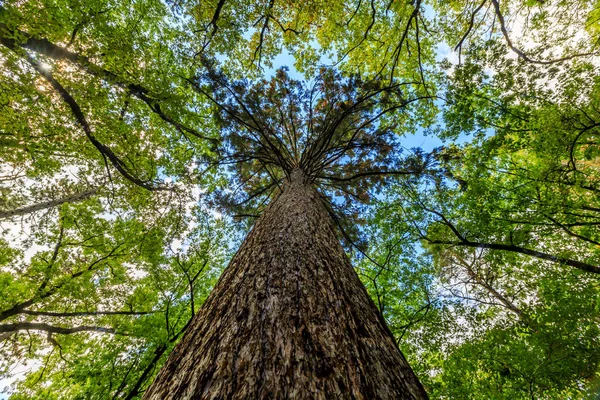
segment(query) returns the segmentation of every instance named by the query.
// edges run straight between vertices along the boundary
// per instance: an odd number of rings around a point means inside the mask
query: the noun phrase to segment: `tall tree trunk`
[[[427,395],[398,348],[393,337],[355,272],[337,239],[333,225],[319,195],[300,170],[295,170],[280,195],[260,217],[185,334],[144,396],[146,400],[183,399],[426,399]]]

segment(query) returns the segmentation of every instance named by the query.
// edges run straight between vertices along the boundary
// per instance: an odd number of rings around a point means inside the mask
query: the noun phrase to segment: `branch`
[[[11,210],[5,211],[0,212],[0,219],[2,219],[16,216],[20,216],[55,207],[65,203],[72,203],[82,201],[96,194],[98,189],[92,189],[87,191],[86,191],[69,196],[54,200],[44,202]]]
[[[267,7],[267,14],[262,16],[261,18],[265,18],[265,21],[262,27],[260,32],[260,36],[258,45],[253,54],[252,62],[256,61],[258,53],[258,65],[259,69],[262,56],[262,52],[264,40],[265,31],[268,30],[269,21],[271,17],[271,12],[274,5],[275,0],[270,0],[270,1]]]
[[[317,178],[331,180],[337,182],[345,182],[369,176],[394,175],[413,175],[421,173],[423,171],[407,171],[409,170],[402,171],[399,170],[395,171],[368,171],[344,177],[340,177],[324,175],[317,176]]]
[[[6,47],[14,51],[18,46],[35,52],[56,60],[68,60],[92,75],[103,79],[117,86],[126,90],[134,96],[141,100],[155,113],[164,121],[173,126],[181,133],[186,132],[201,139],[216,142],[216,139],[207,137],[196,130],[182,124],[174,120],[163,112],[158,102],[153,97],[148,89],[138,84],[129,83],[121,79],[118,75],[95,64],[87,57],[66,49],[51,42],[46,39],[39,39],[31,37],[28,33],[18,30],[11,31],[7,29],[6,25],[0,23],[0,43]],[[26,41],[20,44],[10,36],[26,37]],[[10,35],[5,35],[6,31]]]
[[[489,292],[492,296],[498,300],[508,309],[517,315],[521,318],[525,318],[523,311],[515,305],[508,299],[502,294],[493,287],[478,273],[477,273],[473,267],[474,262],[470,263],[461,256],[455,252],[450,251],[450,253],[467,271],[468,276],[473,279],[475,283],[481,286]]]
[[[107,161],[107,158],[116,170],[117,169],[127,180],[141,187],[151,191],[164,189],[153,185],[136,177],[130,173],[122,160],[108,147],[100,142],[94,135],[86,119],[80,106],[71,95],[53,76],[51,72],[43,68],[40,63],[28,55],[24,56],[29,64],[52,85],[52,86],[71,110],[77,122],[82,128],[88,139]]]
[[[43,299],[51,296],[69,281],[64,280],[56,284],[44,292],[36,295],[32,298],[26,301],[19,303],[8,309],[0,312],[0,322],[8,318],[22,313],[29,307]],[[104,260],[114,256],[114,253],[122,246],[120,245],[113,248],[109,254],[98,259],[93,262],[86,268],[72,274],[67,277],[73,279],[83,275],[86,271],[91,271]],[[45,280],[37,291],[39,292],[47,286],[47,280]]]
[[[215,35],[218,29],[217,22],[220,16],[223,7],[225,3],[225,0],[219,0],[211,21],[210,23],[213,27],[210,37],[209,42],[210,42]]]
[[[546,253],[518,246],[495,243],[489,243],[475,242],[467,240],[455,241],[434,240],[424,236],[420,237],[431,244],[436,244],[456,246],[462,246],[476,248],[496,250],[513,252],[528,255],[533,257],[566,265],[585,271],[600,274],[600,267],[598,266],[563,257],[556,256]]]
[[[488,0],[483,0],[481,4],[475,9],[471,15],[470,20],[470,22],[467,30],[457,45],[454,49],[454,51],[459,51],[459,57],[461,56],[460,55],[463,43],[469,34],[472,29],[474,25],[474,20],[476,15],[479,11],[485,4]]]
[[[116,331],[112,328],[93,326],[81,326],[70,328],[59,327],[50,325],[45,323],[25,322],[19,322],[21,323],[5,324],[0,324],[0,333],[21,331],[24,330],[33,330],[59,334],[69,334],[81,332],[95,332],[117,334],[125,335],[125,333]]]
[[[141,393],[140,388],[149,377],[151,373],[162,356],[169,347],[165,344],[161,344],[156,348],[154,357],[146,367],[134,385],[133,388],[125,398],[125,400],[130,400],[134,398]],[[181,330],[168,340],[168,343],[174,343],[187,329],[191,323],[194,317],[191,317]]]
[[[93,311],[71,312],[50,312],[42,311],[22,310],[19,314],[38,316],[63,317],[95,316],[106,315],[147,315],[152,314],[158,311],[139,312],[133,311]]]
[[[600,242],[597,241],[576,233],[572,231],[565,225],[564,225],[549,215],[543,214],[547,218],[563,230],[570,236],[575,237],[584,241],[588,242],[597,246],[600,246]]]
[[[413,19],[416,19],[420,11],[421,4],[421,0],[416,0],[415,2],[413,11],[409,17],[405,28],[398,44],[392,53],[393,61],[390,73],[390,81],[392,80],[396,69],[403,45],[405,40],[407,40],[409,30],[411,26]],[[379,73],[381,73],[385,67],[385,65],[381,68]],[[408,50],[408,43],[407,48]]]

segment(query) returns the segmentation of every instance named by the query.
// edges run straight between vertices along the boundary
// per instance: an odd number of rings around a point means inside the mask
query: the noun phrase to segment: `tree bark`
[[[185,399],[427,399],[426,393],[398,348],[392,335],[359,279],[338,240],[331,220],[318,193],[300,170],[294,170],[280,195],[259,218],[183,337],[144,396],[146,400]]]

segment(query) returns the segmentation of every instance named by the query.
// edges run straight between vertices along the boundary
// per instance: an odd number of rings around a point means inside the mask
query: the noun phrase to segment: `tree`
[[[12,365],[29,361],[35,366],[13,388],[13,398],[133,398],[141,396],[203,302],[234,249],[253,221],[269,219],[298,165],[319,195],[338,237],[383,319],[432,398],[580,398],[592,390],[598,375],[597,236],[597,13],[594,2],[452,1],[259,2],[242,0],[188,1],[137,0],[130,2],[96,0],[79,3],[60,1],[4,2],[0,9],[0,152],[2,161],[1,214],[5,239],[0,248],[1,373],[10,377]],[[296,68],[314,81],[303,85],[279,71],[272,81],[261,76],[283,49],[295,56]],[[444,141],[438,149],[406,149],[415,130]],[[223,305],[212,297],[206,307],[214,311]],[[446,47],[456,51],[441,61]],[[329,223],[318,226],[331,235]],[[245,264],[235,257],[232,266]]]
[[[568,66],[552,63],[536,65],[525,59],[507,59],[504,42],[489,41],[470,48],[460,65],[445,64],[448,71],[443,122],[438,135],[452,139],[469,132],[474,138],[446,146],[436,155],[449,180],[431,180],[428,186],[397,185],[387,197],[386,211],[380,220],[384,225],[399,226],[406,220],[414,222],[403,231],[422,239],[438,277],[437,284],[416,293],[426,292],[415,320],[427,321],[415,329],[419,336],[404,335],[422,350],[427,371],[442,365],[443,372],[423,382],[436,396],[451,398],[587,398],[595,394],[598,363],[597,308],[591,305],[598,296],[596,278],[598,263],[596,217],[597,164],[594,122],[597,114],[596,67],[586,57],[568,60]],[[465,373],[460,378],[452,373],[459,368]],[[445,344],[444,353],[436,349]]]
[[[398,84],[392,86],[352,79],[345,80],[330,71],[324,71],[311,88],[305,88],[280,69],[272,82],[263,81],[248,90],[242,81],[229,85],[222,76],[210,70],[206,78],[214,94],[207,93],[222,116],[227,161],[243,158],[244,164],[234,163],[236,175],[249,193],[247,198],[235,204],[264,204],[260,197],[275,198],[258,219],[183,338],[146,394],[144,398],[235,398],[264,397],[329,398],[338,396],[362,398],[427,398],[425,392],[397,347],[393,337],[362,285],[337,239],[332,201],[316,190],[321,180],[330,181],[329,187],[339,188],[350,197],[364,201],[353,180],[396,174],[405,175],[422,172],[405,169],[391,170],[389,128],[379,121],[381,115],[409,105],[412,100],[393,101],[392,97],[405,95]],[[196,90],[206,92],[199,82]]]

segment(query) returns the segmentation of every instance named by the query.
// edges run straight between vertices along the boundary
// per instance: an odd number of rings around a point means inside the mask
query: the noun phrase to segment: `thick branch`
[[[91,128],[86,119],[80,106],[71,95],[53,76],[51,72],[43,68],[38,61],[27,55],[25,58],[34,69],[48,81],[70,109],[77,122],[82,128],[88,139],[101,154],[105,160],[109,160],[112,165],[128,180],[135,184],[148,190],[158,190],[159,188],[132,175],[124,163],[110,148],[99,141],[94,135]]]
[[[115,331],[113,328],[100,327],[96,326],[81,326],[70,328],[59,327],[50,325],[45,323],[25,322],[19,322],[21,323],[3,324],[0,325],[0,333],[21,331],[25,330],[26,331],[33,330],[59,334],[69,334],[81,332],[93,332],[117,334],[124,334],[124,333]]]
[[[518,246],[496,243],[475,242],[467,240],[455,241],[435,240],[425,237],[421,237],[431,244],[436,244],[456,246],[462,246],[476,248],[495,250],[514,252],[557,263],[566,265],[585,271],[600,274],[600,267],[598,266],[563,257],[553,255],[539,251]]]
[[[2,219],[16,216],[20,216],[36,212],[42,210],[52,208],[61,205],[61,204],[78,202],[86,199],[96,194],[98,189],[92,189],[87,191],[86,191],[69,196],[57,199],[39,203],[32,205],[19,208],[11,210],[5,211],[0,212],[0,219]]]
[[[93,311],[71,312],[52,312],[40,311],[24,310],[19,313],[21,314],[39,316],[62,317],[69,317],[92,316],[115,315],[146,315],[151,314],[157,311],[142,312],[130,311]]]
[[[14,50],[19,46],[50,58],[58,60],[68,60],[92,75],[103,79],[110,83],[126,90],[134,96],[141,100],[155,113],[164,121],[173,126],[182,133],[186,132],[201,139],[213,142],[217,140],[205,136],[196,130],[182,124],[176,121],[164,113],[159,104],[149,90],[141,85],[127,82],[114,73],[103,68],[91,62],[89,58],[61,47],[43,38],[39,39],[31,37],[28,33],[18,30],[13,31],[7,30],[6,25],[0,23],[0,43],[9,49]],[[22,44],[5,34],[7,32],[12,36],[26,37],[26,39]]]
[[[219,20],[222,9],[225,3],[225,0],[219,0],[211,21],[210,24],[213,27],[212,30],[209,41],[214,37],[218,29],[217,21]]]

